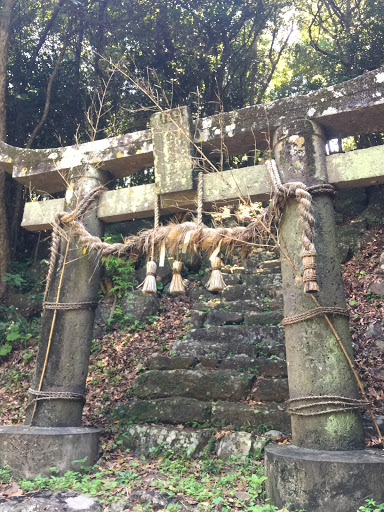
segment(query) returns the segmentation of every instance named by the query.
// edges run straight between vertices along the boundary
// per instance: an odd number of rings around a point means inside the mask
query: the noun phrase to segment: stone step
[[[254,407],[247,404],[222,401],[214,402],[201,401],[182,397],[173,397],[153,400],[148,400],[121,402],[115,407],[114,416],[121,421],[128,421],[140,423],[159,423],[193,425],[197,423],[219,427],[231,426],[240,427],[250,427],[256,430],[260,430],[266,426],[284,431],[290,431],[290,420],[285,403],[266,403],[258,404]]]
[[[165,370],[186,369],[194,368],[199,361],[196,357],[171,357],[156,353],[155,353],[150,356],[146,362],[146,365],[149,370]]]
[[[252,358],[243,354],[226,357],[224,360],[220,360],[204,356],[196,357],[182,357],[178,356],[172,357],[155,353],[147,360],[146,365],[149,370],[163,370],[186,369],[192,369],[199,363],[203,366],[209,368],[215,368],[223,370],[232,370],[240,372],[249,371],[258,375],[262,375],[266,377],[279,377],[287,375],[286,361],[275,356],[275,358]]]
[[[203,424],[210,423],[212,406],[211,402],[206,402],[184,397],[172,397],[168,398],[162,398],[154,400],[145,400],[121,402],[115,407],[114,417],[135,423],[156,422],[171,424],[187,424],[191,425],[197,423]]]
[[[219,458],[227,459],[231,456],[246,456],[251,454],[251,452],[262,450],[269,440],[282,432],[274,430],[269,430],[263,435],[247,432],[233,432],[226,435],[216,442],[214,439],[215,430],[209,429],[205,430],[179,429],[175,427],[147,425],[136,425],[129,428],[123,437],[122,447],[138,454],[144,455],[166,453],[170,451],[173,453],[195,457],[199,456],[211,443]]]
[[[137,378],[132,387],[134,395],[138,398],[145,399],[151,399],[171,397],[186,397],[204,401],[209,400],[223,400],[238,401],[244,399],[250,391],[256,376],[249,373],[242,373],[227,371],[178,370],[151,370],[142,374]]]
[[[122,439],[122,447],[137,453],[143,455],[165,453],[169,451],[195,457],[201,455],[202,451],[206,448],[213,435],[213,430],[191,430],[179,429],[175,427],[146,425],[134,425],[126,430]]]
[[[248,356],[240,354],[241,355],[234,355],[226,358],[217,365],[218,369],[225,370],[247,371],[249,372],[266,377],[287,377],[287,368],[286,361],[277,357],[272,359],[268,358],[252,358]],[[204,361],[199,360],[204,366]]]
[[[248,356],[250,358],[257,358],[262,357],[266,358],[275,356],[285,360],[285,346],[283,343],[271,341],[261,342],[257,344],[233,342],[220,342],[216,343],[207,341],[201,341],[179,340],[173,344],[172,349],[178,357],[193,357],[197,358],[201,361],[202,357],[213,359],[219,362],[229,357],[240,355]]]
[[[256,345],[260,344],[265,345],[273,344],[277,342],[283,343],[285,338],[283,327],[277,326],[254,326],[250,325],[244,326],[229,325],[227,326],[213,326],[209,328],[202,328],[192,329],[188,332],[186,340],[191,341],[196,341],[208,343],[216,343],[225,342],[249,344]]]
[[[288,378],[272,378],[258,377],[254,383],[250,396],[256,401],[259,402],[260,401],[281,402],[289,399]]]
[[[229,425],[241,427],[242,426],[248,426],[258,430],[263,426],[268,426],[268,428],[274,428],[285,432],[290,430],[290,418],[286,410],[287,408],[285,404],[278,404],[274,403],[268,404],[258,404],[254,407],[247,404],[219,401],[212,406],[211,421],[213,425],[220,426],[225,426]]]
[[[282,320],[284,316],[283,311],[279,310],[270,311],[269,309],[265,311],[249,311],[244,314],[244,325],[275,325],[279,324]],[[267,302],[265,307],[268,306]]]
[[[207,313],[207,314],[203,324],[205,328],[211,326],[234,325],[238,325],[244,323],[244,314],[240,312],[229,311],[227,310],[214,309]]]

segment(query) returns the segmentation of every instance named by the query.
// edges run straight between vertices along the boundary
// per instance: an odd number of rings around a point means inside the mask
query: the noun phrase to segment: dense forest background
[[[165,91],[159,96],[163,106],[188,105],[195,115],[204,116],[223,110],[230,110],[295,94],[302,94],[355,77],[384,64],[384,3],[380,0],[110,0],[0,0],[0,140],[19,147],[41,148],[75,144],[146,128],[152,102],[130,79],[150,78],[154,91]],[[10,261],[23,251],[19,225],[27,192],[0,169],[0,276],[4,276]],[[382,143],[381,135],[355,141],[361,145]],[[0,296],[5,293],[5,281],[0,279]]]

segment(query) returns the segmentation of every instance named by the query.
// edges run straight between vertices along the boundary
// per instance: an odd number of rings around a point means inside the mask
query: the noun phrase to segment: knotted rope
[[[39,401],[48,400],[56,400],[60,399],[69,400],[81,400],[84,404],[86,400],[83,394],[66,391],[56,392],[58,391],[39,391],[32,388],[28,388],[28,393],[35,397],[27,404],[27,408],[35,404]]]
[[[290,317],[284,318],[281,323],[283,326],[290,325],[309,319],[326,314],[340,315],[348,317],[349,316],[348,311],[343,308],[337,307],[317,307],[301,314]]]
[[[349,410],[365,409],[369,407],[370,404],[365,401],[347,397],[331,395],[318,395],[316,396],[307,396],[294,398],[286,401],[290,403],[301,401],[306,401],[307,403],[288,408],[287,412],[292,415],[303,416],[307,417],[312,416],[317,416],[326,414],[330,414],[342,412]],[[329,409],[325,409],[318,411],[309,412],[308,409],[321,406],[339,406]]]
[[[320,290],[317,283],[316,264],[315,259],[316,255],[316,251],[313,239],[314,226],[315,222],[312,207],[312,196],[306,185],[300,182],[291,182],[282,184],[278,169],[275,160],[267,160],[267,168],[269,172],[272,184],[274,195],[280,196],[282,201],[286,198],[294,196],[299,204],[299,213],[301,218],[302,228],[302,249],[301,256],[303,263],[303,273],[304,291],[307,293],[313,293]],[[328,184],[310,188],[320,194],[320,190],[329,193],[332,187]]]

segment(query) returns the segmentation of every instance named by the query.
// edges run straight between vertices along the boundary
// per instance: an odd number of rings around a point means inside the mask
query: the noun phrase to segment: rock
[[[256,381],[252,390],[252,396],[254,400],[259,401],[263,401],[280,402],[289,399],[288,379],[282,378],[274,378],[270,379],[261,377],[258,377]]]
[[[212,342],[201,341],[179,340],[173,344],[173,350],[180,356],[191,356],[199,358],[202,357],[207,357],[221,361],[228,357],[236,355],[244,355],[251,358],[277,356],[282,359],[285,359],[285,348],[284,344],[278,342],[262,343],[256,344],[240,343],[236,341],[212,343]]]
[[[133,393],[139,398],[161,398],[175,396],[194,398],[198,400],[228,400],[237,401],[243,399],[249,391],[255,376],[247,373],[237,373],[226,371],[177,370],[166,371],[152,370],[139,375],[133,386]]]
[[[232,285],[228,286],[223,290],[222,295],[223,299],[228,301],[243,300],[252,300],[256,298],[258,294],[257,290],[255,288],[251,288],[243,284]]]
[[[221,296],[218,294],[222,292],[218,292],[212,293],[206,289],[202,287],[194,287],[196,288],[191,288],[187,290],[186,295],[187,293],[187,296],[196,301],[200,301],[210,300],[218,296]]]
[[[335,211],[349,217],[354,217],[360,214],[367,208],[368,204],[368,198],[367,193],[365,188],[356,188],[343,191],[337,191],[334,201],[334,207]]]
[[[168,507],[173,505],[177,511],[187,510],[191,510],[190,508],[185,506],[184,503],[174,496],[170,496],[167,492],[147,491],[142,491],[138,490],[136,491],[132,491],[129,496],[130,500],[134,500],[136,502],[150,506],[152,511],[159,510],[168,510]]]
[[[0,512],[87,512],[102,512],[102,507],[97,498],[86,495],[76,495],[76,493],[66,492],[53,493],[50,491],[42,491],[31,493],[27,496],[7,498],[7,502],[0,504]]]
[[[68,507],[68,511],[87,511],[92,512],[97,510],[101,510],[101,506],[97,502],[96,498],[84,495],[80,495],[75,497],[71,497],[65,500]]]
[[[14,307],[22,317],[31,318],[40,314],[42,310],[42,305],[41,301],[39,301],[21,293],[15,292],[11,293],[7,300],[7,307]]]
[[[111,304],[103,302],[99,302],[99,303],[95,311],[95,316],[93,334],[93,338],[96,339],[100,337],[104,334],[104,329],[107,321],[111,315]]]
[[[281,432],[272,430],[268,432],[263,436],[258,435],[254,433],[242,432],[235,432],[227,434],[218,441],[216,448],[217,456],[222,459],[227,459],[231,457],[240,455],[244,458],[254,452],[261,451],[271,438],[281,434]]]
[[[191,329],[188,333],[187,338],[188,341],[193,341],[216,342],[214,343],[224,342],[252,344],[261,344],[264,346],[278,342],[284,342],[284,330],[282,327],[274,326],[241,326],[229,325],[227,326],[213,326],[210,328]]]
[[[380,279],[376,281],[371,283],[368,287],[368,291],[374,294],[380,295],[384,295],[384,279]]]
[[[128,449],[141,454],[155,453],[160,451],[164,453],[170,450],[175,453],[180,453],[192,456],[199,456],[208,443],[212,435],[212,430],[203,430],[195,431],[179,429],[174,427],[155,426],[147,425],[135,425],[127,430],[123,439],[123,448]]]
[[[155,400],[145,400],[139,401],[121,402],[116,406],[115,415],[118,418],[122,418],[128,421],[139,422],[159,422],[173,424],[191,424],[195,422],[201,423],[205,423],[210,420],[211,414],[211,403],[183,397],[174,397],[170,398],[163,398]]]
[[[375,343],[376,347],[380,352],[384,354],[384,340],[376,340]]]
[[[384,270],[384,252],[382,253],[381,254],[379,260],[380,269],[383,270]]]
[[[188,369],[194,367],[198,362],[197,358],[193,357],[171,357],[163,355],[157,353],[153,353],[147,361],[147,367],[151,370],[165,370],[184,369]]]
[[[128,293],[120,302],[121,307],[123,315],[127,317],[133,321],[137,320],[141,321],[146,319],[147,317],[156,315],[159,312],[160,306],[159,300],[156,295],[149,295],[143,294],[140,290],[136,290],[136,291]]]
[[[383,334],[383,328],[381,324],[377,322],[375,323],[371,323],[368,327],[366,331],[365,336],[368,338],[380,338]]]
[[[238,312],[223,310],[213,310],[208,313],[204,325],[207,326],[212,325],[216,326],[227,325],[240,324],[243,322],[244,318],[243,314]]]
[[[213,425],[224,426],[228,425],[237,426],[248,426],[256,429],[262,425],[268,425],[282,431],[290,431],[290,418],[287,412],[285,404],[259,404],[255,407],[245,404],[219,401],[213,405],[212,410],[211,421]]]
[[[273,271],[280,272],[281,270],[281,264],[280,259],[275,259],[273,260],[268,260],[263,263],[263,268],[266,269],[275,270]]]
[[[207,313],[203,311],[196,310],[192,310],[191,312],[190,319],[190,324],[191,324],[193,328],[199,328],[203,327],[204,322],[207,315]]]
[[[282,321],[284,315],[282,311],[249,311],[244,314],[244,325],[276,325]]]
[[[227,369],[241,371],[249,371],[265,377],[279,377],[287,375],[287,370],[286,361],[279,359],[257,358],[250,358],[249,356],[241,355],[234,355],[223,360],[219,365],[219,369]]]

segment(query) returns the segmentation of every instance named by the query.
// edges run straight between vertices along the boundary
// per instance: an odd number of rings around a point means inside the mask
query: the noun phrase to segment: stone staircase
[[[284,331],[278,324],[283,318],[282,307],[280,265],[275,253],[259,251],[248,261],[245,267],[235,267],[233,272],[225,276],[227,287],[223,292],[214,294],[199,286],[190,290],[189,294],[196,301],[190,317],[186,336],[174,343],[171,357],[154,353],[147,363],[148,370],[140,375],[134,384],[133,392],[136,399],[119,405],[117,415],[138,424],[128,428],[125,439],[125,447],[135,451],[142,452],[161,447],[174,450],[187,447],[191,454],[198,454],[208,443],[212,435],[212,427],[240,427],[259,432],[273,428],[282,431],[290,430],[290,423],[284,402],[288,397],[288,389],[285,356]],[[238,431],[237,436],[251,436],[256,434]],[[248,447],[258,444],[254,438]],[[168,426],[159,426],[152,423],[162,423]]]

